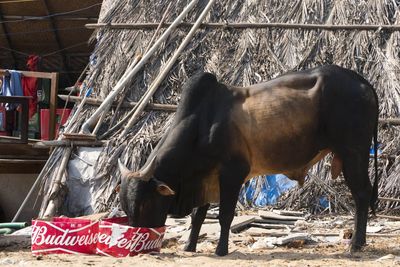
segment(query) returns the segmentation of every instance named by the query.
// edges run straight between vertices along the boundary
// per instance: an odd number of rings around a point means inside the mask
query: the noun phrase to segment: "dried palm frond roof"
[[[197,71],[213,72],[221,82],[239,86],[245,86],[267,80],[288,71],[308,68],[319,65],[332,63],[355,70],[372,83],[377,90],[380,100],[380,117],[399,117],[400,99],[400,33],[396,31],[324,30],[269,28],[262,29],[202,28],[195,35],[153,97],[154,103],[178,104],[183,83]],[[206,22],[266,22],[336,24],[400,24],[399,1],[379,0],[308,0],[286,1],[225,0],[216,2],[206,18]],[[167,128],[173,117],[173,112],[155,111],[145,111],[127,136],[121,136],[121,130],[112,131],[107,138],[108,142],[97,163],[96,173],[93,178],[101,182],[92,190],[93,208],[95,212],[106,210],[118,204],[115,188],[119,180],[119,173],[116,169],[116,159],[121,156],[131,169],[138,169]],[[123,74],[135,55],[144,51],[153,35],[155,30],[134,30],[103,28],[95,32],[96,47],[92,56],[91,66],[82,90],[93,88],[92,98],[104,99]],[[168,21],[174,20],[187,4],[189,0],[166,1],[104,0],[100,22],[113,23],[159,22],[167,6],[172,2],[172,7],[166,15]],[[379,137],[382,152],[392,156],[380,161],[380,196],[400,197],[399,164],[400,137],[398,126],[380,126]],[[185,28],[179,28],[174,31],[141,71],[134,77],[118,100],[138,101],[189,30]],[[66,149],[61,147],[54,151],[42,173],[42,188],[45,195],[49,195],[49,187],[57,168],[50,169],[51,162],[55,167]],[[113,108],[107,115],[106,119],[99,131],[98,136],[106,132],[130,111],[125,108]],[[82,124],[95,110],[96,106],[84,105],[76,121],[69,121],[69,132],[78,132]],[[185,21],[194,22],[208,1],[199,1],[197,7],[190,12]],[[318,165],[311,172],[323,181],[329,179],[329,172],[318,173]],[[42,204],[42,215],[48,204],[46,200]]]

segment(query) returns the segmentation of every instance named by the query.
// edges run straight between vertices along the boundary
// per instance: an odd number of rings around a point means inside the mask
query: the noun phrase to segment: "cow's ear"
[[[170,196],[175,195],[175,193],[169,186],[164,183],[158,183],[156,187],[157,192],[162,195],[165,196]]]

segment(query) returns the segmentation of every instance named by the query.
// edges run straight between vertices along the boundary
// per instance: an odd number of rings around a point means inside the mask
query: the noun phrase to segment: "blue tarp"
[[[289,190],[297,185],[297,181],[293,181],[288,178],[282,174],[278,174],[274,175],[263,176],[258,178],[254,178],[246,183],[242,188],[239,197],[239,201],[243,204],[252,206],[263,207],[269,205],[273,205],[277,203],[277,201],[281,194]],[[318,201],[320,206],[324,208],[328,207],[329,203],[327,196],[321,196]],[[374,147],[372,144],[370,150],[370,155],[374,156]],[[378,156],[383,152],[380,149],[382,145],[378,143]]]
[[[259,178],[255,178],[246,183],[242,189],[240,193],[239,199],[241,203],[253,206],[262,207],[268,205],[272,205],[276,203],[281,194],[296,186],[297,182],[291,180],[284,175],[280,174],[275,175],[271,175],[265,176]],[[258,190],[256,185],[261,183],[261,185]]]

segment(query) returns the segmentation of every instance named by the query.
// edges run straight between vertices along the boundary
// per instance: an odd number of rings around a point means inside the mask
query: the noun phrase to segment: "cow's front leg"
[[[199,234],[202,225],[206,216],[207,211],[210,205],[211,204],[206,204],[206,205],[193,209],[193,211],[191,215],[191,230],[189,238],[184,248],[185,251],[195,252]]]
[[[219,222],[221,227],[220,238],[216,250],[216,254],[219,256],[225,256],[228,252],[228,243],[230,227],[234,216],[234,213],[240,189],[245,177],[249,174],[249,165],[242,160],[236,159],[238,160],[231,160],[228,164],[224,164],[220,172],[219,182],[220,186],[220,199],[219,218]]]

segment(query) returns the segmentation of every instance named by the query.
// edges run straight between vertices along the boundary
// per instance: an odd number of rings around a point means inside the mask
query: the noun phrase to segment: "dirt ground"
[[[391,221],[384,219],[374,219],[369,221],[367,245],[362,251],[352,255],[348,254],[348,246],[345,241],[338,236],[332,237],[321,236],[317,234],[326,234],[339,233],[352,228],[353,221],[351,216],[330,216],[321,218],[315,218],[291,227],[291,232],[299,231],[312,235],[312,240],[294,247],[282,246],[255,246],[258,240],[264,240],[269,235],[264,233],[251,232],[244,230],[239,233],[230,235],[229,254],[223,258],[214,255],[217,240],[216,235],[209,232],[199,240],[196,253],[183,252],[184,233],[188,231],[188,221],[172,220],[167,232],[161,253],[139,255],[134,257],[126,258],[115,258],[100,256],[67,255],[67,254],[37,256],[32,256],[29,248],[13,247],[0,248],[0,266],[45,266],[52,267],[75,266],[168,266],[213,266],[217,267],[224,266],[329,266],[400,266],[400,221]],[[215,223],[211,219],[210,224]]]
[[[162,250],[161,253],[152,255],[143,255],[127,258],[112,258],[97,256],[63,255],[47,255],[39,257],[32,256],[29,249],[17,251],[4,251],[0,252],[0,266],[47,266],[51,267],[72,266],[174,266],[265,266],[311,266],[400,266],[400,237],[374,237],[368,239],[368,245],[364,250],[356,255],[350,256],[346,251],[346,246],[342,244],[325,244],[307,245],[301,248],[293,248],[279,247],[271,249],[265,249],[251,250],[248,246],[231,244],[230,247],[230,255],[223,257],[218,257],[213,254],[215,248],[215,244],[208,242],[199,243],[198,253],[187,253],[182,251],[182,245],[173,246]],[[387,259],[379,259],[384,256]]]

